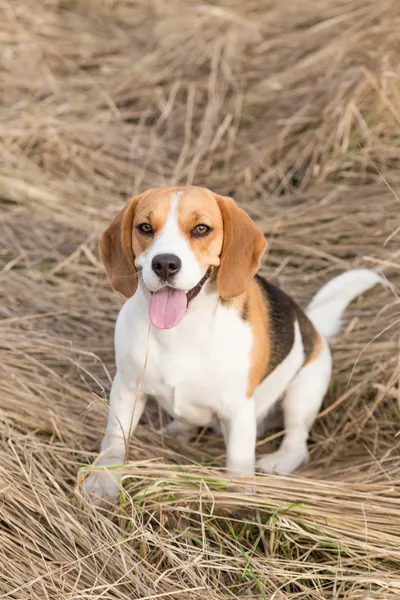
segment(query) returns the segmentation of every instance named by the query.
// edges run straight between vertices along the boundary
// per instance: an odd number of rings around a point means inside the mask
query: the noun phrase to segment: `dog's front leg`
[[[237,403],[232,403],[232,412],[228,417],[221,420],[221,423],[226,445],[227,463],[227,470],[230,475],[252,476],[255,471],[255,455],[257,431],[255,404],[254,399],[243,398],[243,400]]]
[[[96,466],[109,467],[123,464],[127,453],[129,438],[136,428],[144,409],[147,398],[144,394],[138,392],[136,383],[129,378],[124,378],[121,373],[117,372],[111,388],[109,413],[106,431],[101,444],[101,451]],[[98,503],[104,500],[114,501],[119,494],[119,480],[112,470],[100,470],[91,473],[84,483],[85,492],[92,497],[94,501]]]

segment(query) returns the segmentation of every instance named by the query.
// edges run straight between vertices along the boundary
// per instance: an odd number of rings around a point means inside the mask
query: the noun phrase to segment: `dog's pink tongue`
[[[152,324],[159,329],[168,329],[174,327],[181,321],[185,314],[187,306],[187,300],[186,293],[183,291],[167,287],[165,287],[157,292],[153,293],[150,300],[149,313],[149,317]]]

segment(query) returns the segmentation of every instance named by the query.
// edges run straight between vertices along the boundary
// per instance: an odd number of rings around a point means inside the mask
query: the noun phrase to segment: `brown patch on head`
[[[178,219],[180,228],[190,245],[198,261],[203,267],[214,266],[219,266],[223,240],[223,222],[221,212],[215,194],[204,188],[192,186],[193,187],[179,188],[176,190],[181,192],[178,211],[179,215]],[[210,229],[203,235],[196,235],[194,230],[198,227],[204,225]]]
[[[165,226],[170,211],[173,188],[157,188],[149,190],[140,196],[140,201],[137,206],[132,224],[132,248],[136,261],[141,254],[147,250],[161,233]],[[153,235],[144,235],[139,231],[138,227],[144,224],[149,224],[153,231]]]
[[[138,277],[135,262],[140,255],[150,246],[154,239],[162,230],[165,224],[169,211],[171,195],[166,188],[150,190],[129,200],[126,205],[116,216],[111,224],[102,234],[99,245],[101,257],[111,281],[113,288],[127,297],[133,296],[137,288],[137,281]],[[143,223],[149,223],[154,231],[154,235],[148,236],[140,234],[137,227]]]
[[[263,235],[248,215],[230,198],[220,196],[204,188],[189,186],[188,187],[174,188],[174,192],[180,192],[179,207],[179,224],[200,264],[204,267],[211,266],[219,266],[217,281],[220,296],[225,300],[239,296],[244,293],[246,287],[259,268],[261,259],[265,251],[267,244]],[[205,235],[196,235],[196,228],[205,225],[208,230]]]

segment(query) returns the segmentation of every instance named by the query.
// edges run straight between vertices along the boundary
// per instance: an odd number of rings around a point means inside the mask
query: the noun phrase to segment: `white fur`
[[[102,443],[100,461],[96,464],[113,465],[124,462],[126,440],[137,424],[145,404],[136,398],[139,381],[144,400],[148,394],[155,397],[166,410],[176,419],[183,422],[183,426],[178,428],[179,433],[192,430],[187,424],[198,426],[212,425],[216,419],[222,423],[227,435],[227,466],[232,473],[250,474],[254,473],[256,432],[256,416],[254,400],[246,397],[252,340],[251,328],[232,311],[220,304],[217,292],[209,290],[207,283],[182,321],[174,329],[162,330],[151,327],[148,315],[148,294],[141,283],[135,295],[124,304],[117,319],[115,342],[117,371],[111,391],[109,417],[106,434]],[[86,490],[96,496],[114,496],[119,488],[110,477],[105,477],[100,470],[92,474],[86,481]],[[148,359],[144,369],[147,347]],[[176,431],[177,424],[172,429]]]
[[[276,402],[282,395],[291,381],[303,365],[305,356],[299,324],[295,321],[295,332],[294,343],[290,352],[286,357],[275,369],[260,385],[257,389],[254,396],[256,401],[257,421],[261,422]]]
[[[288,385],[283,401],[283,407],[286,433],[279,449],[275,452],[266,455],[257,461],[257,466],[267,473],[290,473],[308,459],[307,442],[309,431],[320,408],[329,384],[331,373],[331,354],[327,342],[324,342],[323,350],[316,360],[303,367]]]
[[[330,339],[338,333],[340,329],[342,314],[349,303],[358,296],[374,286],[378,283],[385,285],[385,281],[375,272],[367,269],[355,269],[346,272],[336,277],[323,286],[313,298],[306,311],[306,313],[317,329],[326,339]]]
[[[260,459],[258,465],[266,472],[290,472],[307,459],[307,439],[309,430],[321,404],[328,385],[331,371],[331,357],[327,342],[318,358],[304,367],[304,351],[299,326],[295,322],[295,335],[293,347],[285,359],[261,384],[251,399],[247,398],[248,376],[251,363],[252,329],[235,311],[221,304],[217,293],[208,282],[191,304],[183,320],[171,330],[159,330],[151,326],[148,315],[149,290],[157,289],[151,270],[151,260],[157,254],[167,252],[177,254],[183,262],[178,284],[188,291],[205,275],[179,228],[178,213],[179,195],[172,198],[170,214],[164,229],[143,258],[139,258],[143,278],[135,295],[124,304],[117,319],[115,341],[117,371],[111,390],[109,418],[98,464],[104,466],[116,465],[124,462],[127,441],[137,425],[149,395],[154,396],[175,420],[168,427],[169,432],[187,441],[193,433],[194,427],[220,424],[226,442],[228,471],[232,474],[250,475],[254,473],[257,423],[263,420],[270,409],[283,394],[286,434],[279,450]],[[329,283],[316,295],[309,308],[309,316],[326,336],[337,330],[337,323],[346,304],[359,293],[367,289],[380,279],[369,271],[359,270],[346,273]],[[86,490],[93,495],[114,497],[118,491],[118,483],[112,472],[96,471],[86,481]]]

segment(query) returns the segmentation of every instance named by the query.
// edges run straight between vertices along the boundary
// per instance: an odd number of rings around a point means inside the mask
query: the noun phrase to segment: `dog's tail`
[[[334,336],[339,332],[341,324],[341,317],[348,304],[356,297],[379,283],[386,285],[386,282],[376,272],[366,269],[355,269],[346,272],[336,277],[323,286],[313,298],[306,311],[308,316],[320,334],[328,340]]]

